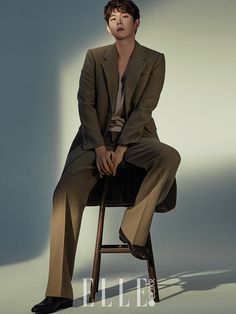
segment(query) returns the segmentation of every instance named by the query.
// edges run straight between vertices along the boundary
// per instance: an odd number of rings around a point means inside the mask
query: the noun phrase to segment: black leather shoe
[[[122,242],[127,243],[129,248],[132,255],[137,258],[143,260],[148,260],[150,257],[150,253],[147,247],[148,246],[140,246],[131,244],[131,243],[127,238],[123,232],[121,228],[119,230],[119,238]]]
[[[73,299],[61,297],[56,297],[46,296],[46,298],[41,302],[37,304],[32,307],[31,312],[42,313],[52,313],[56,311],[60,308],[65,308],[74,306],[73,305]]]

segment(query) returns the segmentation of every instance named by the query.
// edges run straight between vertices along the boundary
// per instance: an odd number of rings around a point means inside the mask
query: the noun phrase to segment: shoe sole
[[[119,239],[124,243],[127,244],[127,242],[123,239],[121,235],[119,235]]]
[[[141,260],[147,260],[151,257],[143,258],[138,255],[133,251],[130,249],[130,245],[131,245],[130,241],[121,234],[119,234],[119,238],[123,243],[128,244],[130,252],[133,256]]]
[[[37,310],[33,311],[32,310],[31,308],[31,312],[37,313],[48,314],[56,312],[59,309],[63,309],[68,308],[73,306],[73,301],[69,301],[69,302],[64,303],[60,305],[54,310],[52,311],[53,310],[49,311],[45,310],[45,311],[41,310]]]

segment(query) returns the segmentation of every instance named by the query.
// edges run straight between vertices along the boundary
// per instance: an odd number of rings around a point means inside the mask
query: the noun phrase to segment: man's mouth
[[[124,28],[120,28],[122,27],[118,28],[117,27],[117,31],[124,30]]]

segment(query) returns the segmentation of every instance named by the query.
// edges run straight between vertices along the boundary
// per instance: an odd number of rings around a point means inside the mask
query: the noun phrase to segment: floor
[[[110,311],[117,313],[143,311],[152,313],[157,311],[161,314],[179,313],[204,314],[214,313],[215,314],[231,314],[235,313],[236,303],[235,299],[236,293],[236,269],[229,268],[225,269],[211,269],[199,271],[190,270],[186,270],[182,272],[175,272],[165,265],[160,262],[158,266],[158,282],[160,298],[160,302],[154,304],[150,299],[148,286],[144,284],[147,279],[146,266],[146,262],[137,260],[130,255],[126,257],[125,264],[120,267],[120,272],[115,275],[111,268],[105,277],[105,269],[110,262],[115,268],[115,263],[121,263],[124,259],[120,253],[115,259],[112,257],[104,257],[101,272],[100,290],[97,294],[97,301],[93,304],[90,303],[86,304],[87,294],[83,292],[83,278],[89,278],[90,264],[87,270],[83,266],[83,262],[80,267],[75,269],[73,280],[74,301],[72,308],[66,309],[60,313],[89,313],[96,309],[96,313],[100,313]],[[30,261],[1,267],[0,269],[1,285],[1,313],[8,314],[18,313],[19,314],[29,313],[32,306],[41,301],[44,297],[45,286],[47,277],[45,269],[47,269],[49,252],[48,247],[41,256]],[[101,288],[102,280],[104,285],[103,296]],[[138,287],[138,281],[141,281],[141,288]],[[125,267],[130,271],[122,272]],[[119,289],[123,289],[123,293],[119,293]],[[129,269],[133,268],[132,273]]]

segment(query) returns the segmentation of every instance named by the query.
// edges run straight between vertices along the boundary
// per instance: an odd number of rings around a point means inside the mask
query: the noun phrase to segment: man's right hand
[[[108,151],[105,146],[102,146],[95,148],[96,156],[96,164],[100,174],[100,177],[102,177],[102,175],[109,175],[113,173],[114,173],[115,167],[115,153],[112,151]]]

